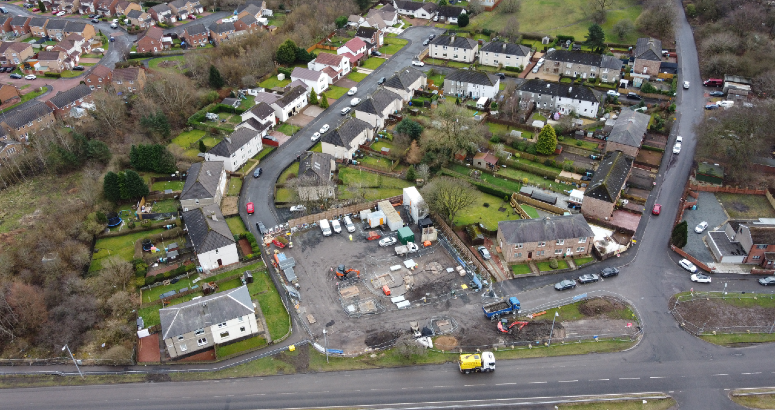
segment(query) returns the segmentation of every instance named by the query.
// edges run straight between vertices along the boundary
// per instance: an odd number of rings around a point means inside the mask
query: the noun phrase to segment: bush
[[[61,78],[61,73],[52,73],[48,72],[44,74],[44,77],[53,78]]]
[[[500,137],[496,135],[491,138],[490,137],[490,142],[493,143],[500,143],[501,141]]]
[[[559,45],[560,42],[564,42],[563,43],[569,40],[572,42],[576,41],[574,36],[557,35],[556,41]]]
[[[280,67],[279,66],[277,70],[279,74],[280,73],[285,74],[287,78],[288,77],[291,75],[292,70],[288,68]]]
[[[687,221],[682,221],[674,227],[671,236],[671,244],[679,248],[683,248],[687,244],[688,236],[688,225]]]
[[[196,266],[195,264],[184,264],[173,270],[157,275],[145,278],[144,285],[149,285],[158,282],[176,277],[187,272],[195,270]]]
[[[550,268],[555,269],[557,269],[559,265],[556,259],[553,259],[549,261],[549,264]]]

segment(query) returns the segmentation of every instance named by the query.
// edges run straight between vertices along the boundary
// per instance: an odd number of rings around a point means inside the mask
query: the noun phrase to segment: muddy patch
[[[693,301],[685,301],[678,304],[676,309],[680,314],[684,321],[699,327],[703,326],[707,329],[718,327],[727,327],[764,326],[771,325],[775,320],[775,309],[769,309],[764,307],[758,306],[745,307],[735,306],[718,299],[696,299]]]
[[[306,373],[309,368],[309,345],[305,344],[297,347],[296,354],[291,354],[290,352],[284,351],[278,355],[278,359],[282,361],[290,364],[294,366],[296,373]]]
[[[399,335],[398,332],[384,331],[369,331],[365,339],[365,343],[368,347],[376,349],[377,348],[382,348],[394,344]]]
[[[147,374],[145,378],[146,382],[154,383],[163,382],[170,382],[171,378],[169,374],[163,373],[155,373],[151,374]]]

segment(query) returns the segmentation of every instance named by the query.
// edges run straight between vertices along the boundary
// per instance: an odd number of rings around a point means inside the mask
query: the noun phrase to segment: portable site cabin
[[[369,214],[368,217],[369,226],[372,228],[379,226],[385,223],[386,219],[384,212],[380,211],[376,211]]]
[[[412,219],[415,223],[417,223],[428,215],[428,207],[416,187],[409,187],[407,188],[403,188],[403,204],[409,208],[409,212]]]
[[[405,245],[409,242],[414,242],[414,234],[410,228],[408,227],[403,227],[399,229],[398,230],[398,238],[400,242],[404,245]]]
[[[583,199],[584,195],[584,192],[580,190],[574,190],[576,189],[572,190],[571,191],[569,195],[569,201],[574,203],[581,204],[582,204]]]
[[[388,201],[380,201],[378,204],[378,209],[384,213],[387,225],[391,231],[395,231],[403,227],[403,221],[393,205]]]

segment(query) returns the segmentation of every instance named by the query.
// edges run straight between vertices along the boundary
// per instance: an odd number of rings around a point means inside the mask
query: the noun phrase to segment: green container
[[[398,233],[398,238],[401,243],[401,244],[405,245],[409,242],[414,242],[414,234],[412,231],[409,227],[402,227],[397,231]]]

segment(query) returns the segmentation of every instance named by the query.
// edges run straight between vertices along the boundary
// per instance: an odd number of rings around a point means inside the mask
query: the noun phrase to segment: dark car
[[[375,50],[371,52],[371,55],[374,56],[381,56],[382,54],[382,53],[376,50]]]
[[[382,77],[378,82],[377,84],[379,85],[383,84],[386,80],[386,77]]]
[[[150,252],[153,246],[153,245],[150,239],[143,239],[142,244],[142,250],[148,252]]]
[[[633,92],[629,92],[627,95],[627,98],[637,100],[642,100],[642,97],[637,94]]]
[[[716,104],[707,104],[704,108],[707,110],[712,110],[717,109],[720,107]]]
[[[431,34],[429,37],[430,41],[431,40],[435,39],[436,35],[437,34]]]
[[[764,286],[775,285],[775,276],[769,276],[767,277],[766,277],[758,279],[759,284]]]
[[[259,232],[259,233],[263,235],[267,233],[267,229],[263,223],[259,221],[259,222],[256,223],[256,227]]]
[[[618,276],[619,272],[618,268],[610,267],[602,270],[600,276],[604,278],[612,277],[614,276]]]
[[[576,282],[572,280],[564,280],[560,282],[556,284],[555,284],[554,288],[559,291],[567,290],[568,289],[572,289],[576,287]]]
[[[15,79],[20,79],[23,77],[19,74],[17,74],[15,73],[10,75],[10,78]]]
[[[567,204],[567,208],[570,209],[577,210],[581,208],[581,205],[574,203],[568,202]]]
[[[109,36],[109,41],[112,42],[116,41],[115,40],[115,38],[111,36],[110,38]]]
[[[579,283],[584,284],[597,282],[599,280],[599,276],[596,274],[584,274],[579,277],[578,280]]]
[[[260,177],[262,173],[262,168],[258,167],[260,168],[256,168],[253,173],[253,177],[256,178]]]
[[[581,180],[584,181],[591,181],[592,178],[590,176],[586,175],[585,175],[581,177]]]
[[[73,70],[78,71],[84,71],[86,67],[78,65],[80,66],[77,66],[73,67]]]
[[[709,93],[709,96],[714,97],[722,97],[725,95],[724,92],[720,91],[713,91]]]
[[[506,74],[500,73],[495,74],[502,80],[505,80],[506,76],[504,75]]]
[[[588,157],[593,160],[597,160],[601,158],[601,156],[600,155],[592,154]]]

